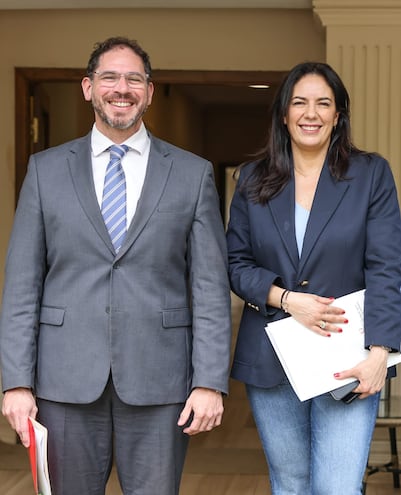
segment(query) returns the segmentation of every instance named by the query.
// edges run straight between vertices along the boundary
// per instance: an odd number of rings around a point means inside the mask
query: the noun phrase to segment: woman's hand
[[[342,333],[342,326],[349,322],[344,316],[345,313],[343,309],[333,305],[334,298],[328,298],[315,295],[291,291],[286,298],[287,311],[297,321],[311,330],[323,336],[329,336],[333,332]]]
[[[359,384],[355,391],[361,394],[358,398],[363,399],[378,392],[383,388],[387,374],[387,363],[388,351],[380,346],[372,346],[372,347],[367,358],[351,369],[336,373],[334,374],[335,378],[339,380],[352,377],[358,379],[360,383]]]

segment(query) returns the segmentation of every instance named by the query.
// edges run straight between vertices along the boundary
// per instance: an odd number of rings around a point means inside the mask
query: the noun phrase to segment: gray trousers
[[[104,495],[106,485],[114,461],[116,466],[121,487],[124,495],[178,495],[183,466],[188,443],[188,438],[176,424],[184,404],[178,404],[155,406],[131,406],[121,402],[117,395],[111,380],[110,380],[103,394],[96,402],[88,404],[65,404],[38,399],[39,419],[49,430],[48,450],[50,475],[53,495]]]

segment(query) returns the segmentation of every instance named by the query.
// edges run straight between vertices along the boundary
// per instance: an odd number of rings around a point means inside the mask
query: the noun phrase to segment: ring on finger
[[[323,320],[322,319],[319,323],[319,327],[323,330],[324,330],[327,324],[327,322]]]

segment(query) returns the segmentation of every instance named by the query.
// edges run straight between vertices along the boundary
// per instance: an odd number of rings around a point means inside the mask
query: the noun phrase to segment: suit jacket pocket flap
[[[187,327],[192,325],[192,316],[189,308],[183,308],[181,309],[177,309],[167,310],[163,311],[162,317],[163,319],[163,327],[167,328],[176,327],[180,327],[184,326]]]
[[[53,307],[43,306],[40,313],[40,323],[59,326],[63,324],[65,312],[66,309]]]

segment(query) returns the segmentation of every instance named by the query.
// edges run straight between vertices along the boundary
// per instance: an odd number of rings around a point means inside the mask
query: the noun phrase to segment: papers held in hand
[[[349,323],[343,326],[343,333],[332,333],[330,338],[323,337],[303,326],[291,317],[282,319],[268,324],[265,329],[268,336],[294,390],[301,401],[320,395],[352,382],[356,378],[351,378],[339,381],[334,378],[334,373],[349,369],[353,367],[366,358],[369,352],[364,347],[364,325],[363,321],[364,295],[364,289],[335,299],[334,305],[344,309]],[[391,366],[401,362],[401,353],[389,353],[387,366]]]
[[[51,490],[48,469],[47,446],[47,438],[48,436],[47,429],[33,418],[29,418],[28,422],[30,441],[30,445],[28,450],[34,487],[35,491],[35,495],[51,495]]]

